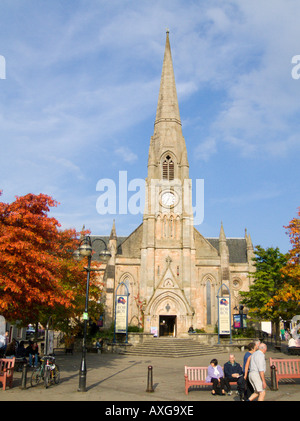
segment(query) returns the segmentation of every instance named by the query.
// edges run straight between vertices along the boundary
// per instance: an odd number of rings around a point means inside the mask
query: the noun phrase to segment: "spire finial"
[[[113,219],[113,224],[110,236],[110,239],[115,239],[117,238],[116,233],[115,223],[115,219]]]
[[[226,241],[226,238],[223,225],[223,223],[221,220],[221,225],[219,237],[219,241]]]

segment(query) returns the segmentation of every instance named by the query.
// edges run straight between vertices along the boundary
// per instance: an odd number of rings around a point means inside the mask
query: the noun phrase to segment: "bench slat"
[[[6,388],[6,384],[9,383],[10,387],[12,387],[13,375],[15,363],[15,357],[11,358],[4,358],[0,359],[0,381],[3,385],[3,390],[7,389]]]
[[[274,365],[276,369],[276,373],[277,387],[278,389],[278,383],[280,379],[296,378],[300,378],[300,359],[274,359],[270,358],[270,366]]]

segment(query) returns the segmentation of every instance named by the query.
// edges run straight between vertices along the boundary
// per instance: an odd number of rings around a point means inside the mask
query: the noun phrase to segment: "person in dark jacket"
[[[232,394],[231,388],[229,383],[232,382],[237,382],[237,388],[240,399],[240,400],[244,400],[245,381],[243,373],[243,370],[240,364],[235,361],[235,357],[234,354],[230,354],[229,357],[229,361],[224,364],[224,372],[226,383],[226,385],[228,389],[228,395]]]
[[[16,357],[21,358],[23,357],[23,359],[26,355],[25,342],[23,341],[22,340],[17,348],[16,355]]]
[[[33,359],[34,361],[34,366],[37,367],[38,363],[38,345],[36,342],[34,343],[31,341],[29,341],[29,344],[27,348],[26,349],[26,356],[30,357],[29,358],[29,365],[32,366],[33,366]]]
[[[17,344],[16,340],[13,338],[11,342],[7,345],[6,352],[6,356],[16,356],[16,352]]]

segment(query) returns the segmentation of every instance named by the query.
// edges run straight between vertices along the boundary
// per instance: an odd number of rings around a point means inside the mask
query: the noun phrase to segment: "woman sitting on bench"
[[[218,387],[222,388],[221,389],[222,395],[225,395],[225,392],[224,387],[226,383],[225,382],[223,370],[221,366],[218,363],[217,359],[212,359],[208,368],[208,374],[206,378],[206,382],[212,382],[213,384],[212,395],[215,395]]]

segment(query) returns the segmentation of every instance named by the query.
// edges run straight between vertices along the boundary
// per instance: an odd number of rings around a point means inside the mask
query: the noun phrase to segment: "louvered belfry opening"
[[[171,157],[168,155],[163,162],[163,179],[170,180],[174,180],[174,163]]]

